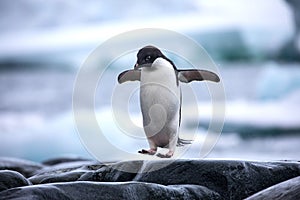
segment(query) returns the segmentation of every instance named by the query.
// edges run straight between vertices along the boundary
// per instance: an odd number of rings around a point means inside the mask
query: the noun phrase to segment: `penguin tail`
[[[178,146],[183,146],[187,144],[192,144],[190,143],[194,140],[189,140],[178,138],[177,145]]]

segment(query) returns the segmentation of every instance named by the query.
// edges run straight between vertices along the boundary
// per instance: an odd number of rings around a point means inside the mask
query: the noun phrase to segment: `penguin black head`
[[[137,55],[137,61],[135,65],[134,69],[137,69],[141,67],[142,65],[146,67],[151,67],[151,64],[158,58],[162,58],[167,60],[175,67],[172,61],[165,56],[159,49],[153,46],[149,45],[148,45],[139,50],[139,51]]]

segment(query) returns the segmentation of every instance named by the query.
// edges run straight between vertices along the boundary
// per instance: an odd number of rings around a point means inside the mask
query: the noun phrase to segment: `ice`
[[[300,89],[290,94],[279,100],[265,101],[258,101],[236,100],[226,102],[225,123],[239,125],[242,127],[252,127],[271,128],[269,129],[276,128],[288,129],[299,128],[300,131],[300,116],[298,113],[300,109],[299,105],[300,99]],[[199,119],[205,122],[209,122],[212,116],[211,115],[213,105],[209,102],[199,102],[198,106],[199,114]],[[191,120],[196,118],[193,116],[186,116]]]
[[[30,159],[31,160],[36,160],[40,161],[46,158],[50,158],[61,155],[61,156],[68,155],[80,155],[89,157],[89,154],[84,149],[74,128],[74,125],[70,114],[61,114],[52,119],[46,118],[38,113],[2,113],[0,116],[0,130],[1,134],[0,147],[0,156],[10,156]]]
[[[258,79],[257,88],[257,96],[259,100],[266,100],[279,99],[283,98],[291,93],[295,90],[299,90],[300,88],[300,71],[297,65],[293,66],[295,67],[289,67],[289,70],[286,70],[284,66],[279,66],[278,64],[272,63],[265,67]]]
[[[36,160],[40,160],[66,154],[70,155],[75,154],[83,156],[90,156],[76,131],[72,113],[67,111],[66,113],[57,115],[50,118],[46,118],[37,113],[15,114],[1,114],[0,119],[1,134],[0,147],[1,156],[12,156]],[[237,101],[227,102],[226,122],[230,122],[238,124],[249,124],[252,126],[276,127],[289,128],[294,127],[298,128],[300,124],[300,118],[298,114],[299,91],[280,101],[268,102],[253,102]],[[215,147],[208,156],[212,158],[220,157],[224,158],[259,159],[296,159],[298,147],[290,148],[291,142],[299,142],[300,138],[298,135],[256,139],[246,140],[240,138],[238,134],[234,133],[228,134],[223,133]],[[139,149],[148,147],[146,139],[137,139],[127,135],[119,128],[113,118],[109,107],[97,111],[97,118],[100,123],[101,130],[111,144],[122,151],[136,153]],[[196,134],[193,144],[187,147],[188,149],[183,158],[196,158],[200,156],[200,150],[206,136],[206,129],[199,129]],[[200,119],[203,120],[209,118],[211,106],[209,102],[199,102]],[[190,128],[183,125],[181,127],[180,134],[184,139],[190,132]],[[132,114],[131,117],[135,124],[141,125],[141,119],[139,114]],[[110,160],[115,156],[108,153],[106,158]],[[183,118],[187,118],[192,117],[184,115]],[[99,141],[99,148],[101,149],[101,141]],[[179,147],[178,153],[182,151]],[[243,148],[248,145],[247,149]]]

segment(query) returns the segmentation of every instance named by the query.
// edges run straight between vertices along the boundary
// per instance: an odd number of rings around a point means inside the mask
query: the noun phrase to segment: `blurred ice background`
[[[166,28],[190,36],[204,47],[219,67],[226,94],[226,119],[223,132],[217,144],[208,157],[212,158],[266,160],[299,160],[300,144],[300,39],[299,29],[300,25],[299,4],[297,0],[210,1],[201,0],[173,1],[142,1],[133,0],[127,1],[115,0],[103,2],[94,0],[82,1],[69,1],[55,0],[51,1],[21,0],[17,1],[1,0],[0,6],[0,156],[11,156],[38,161],[53,157],[68,155],[90,156],[82,145],[76,132],[72,114],[72,98],[73,86],[77,71],[91,51],[107,39],[117,34],[137,28]],[[105,98],[116,83],[116,77],[121,71],[132,67],[135,61],[135,54],[131,58],[123,62],[123,66],[113,66],[106,74],[105,78],[106,87],[99,91],[99,99],[103,99],[98,120],[105,122],[104,131],[111,133],[110,137],[115,138],[116,144],[127,147],[129,151],[135,151],[146,143],[137,142],[133,144],[119,138],[121,133],[110,118],[110,114],[104,107],[110,103]],[[183,116],[186,120],[180,129],[183,134],[200,122],[198,137],[199,141],[203,140],[210,118],[210,97],[204,85],[192,83],[192,87],[199,92],[199,103],[200,119],[189,116]],[[130,106],[138,118],[139,108],[137,102],[133,102]],[[191,147],[190,156],[197,157],[199,152]],[[111,156],[108,151],[107,160]]]

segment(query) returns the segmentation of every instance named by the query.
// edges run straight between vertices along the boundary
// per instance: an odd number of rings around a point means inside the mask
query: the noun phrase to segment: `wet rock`
[[[29,177],[36,173],[36,172],[44,167],[42,164],[40,164],[33,162],[21,159],[13,158],[0,157],[0,170],[9,170],[16,171],[22,174],[23,176],[28,177]]]
[[[8,190],[0,193],[0,200],[11,200],[9,199],[28,200],[33,199],[46,200],[51,199],[56,200],[71,199],[76,200],[105,199],[124,200],[129,199],[127,200],[154,199],[152,200],[159,199],[222,199],[219,194],[202,186],[194,185],[175,185],[167,186],[151,183],[128,182],[120,183],[109,183],[87,182],[73,182],[71,183],[66,183],[48,184],[40,186],[31,186]]]
[[[295,178],[294,178],[275,185],[268,188],[251,196],[252,197],[247,198],[247,200],[263,200],[267,199],[286,200],[291,200],[300,199],[300,176]]]
[[[13,162],[5,160],[6,167],[26,172],[29,177],[28,182],[23,185],[3,187],[3,191],[0,194],[0,199],[12,199],[16,198],[21,199],[92,199],[96,198],[125,199],[160,199],[164,198],[169,199],[197,199],[201,198],[216,199],[244,199],[261,191],[275,185],[291,179],[295,177],[300,177],[300,163],[295,161],[265,162],[238,161],[222,160],[173,160],[169,159],[155,160],[147,161],[149,160],[128,161],[112,163],[100,163],[96,161],[86,160],[78,160],[66,159],[66,163],[59,159],[45,165],[16,161]],[[296,197],[298,188],[296,186],[288,192],[290,196]],[[284,193],[285,187],[277,187],[278,191]],[[0,162],[0,166],[4,166],[4,163]],[[267,193],[266,196],[274,194]],[[29,185],[30,181],[33,185]]]
[[[21,174],[19,172],[7,170],[0,170],[0,191],[6,190],[12,188],[18,187],[31,185],[31,183]]]
[[[29,178],[30,181],[34,184],[54,183],[57,182],[66,182],[77,181],[81,176],[83,174],[92,170],[94,170],[93,166],[97,165],[101,165],[98,162],[94,161],[86,160],[88,161],[71,161],[64,163],[60,162],[51,166],[47,166],[42,169],[38,171],[37,171],[35,175]]]
[[[114,164],[105,168],[100,169],[93,172],[87,172],[87,174],[83,174],[80,180],[107,182],[134,181],[153,183],[164,185],[171,185],[190,184],[203,186],[215,191],[226,199],[238,199],[245,198],[257,192],[273,185],[297,176],[300,176],[300,163],[294,162],[257,162],[235,161],[201,160],[164,160],[162,161],[146,161],[124,162]]]
[[[86,161],[92,161],[92,160],[80,157],[61,157],[59,158],[54,158],[43,161],[42,164],[51,166],[59,164],[64,163],[64,164],[70,162]]]

